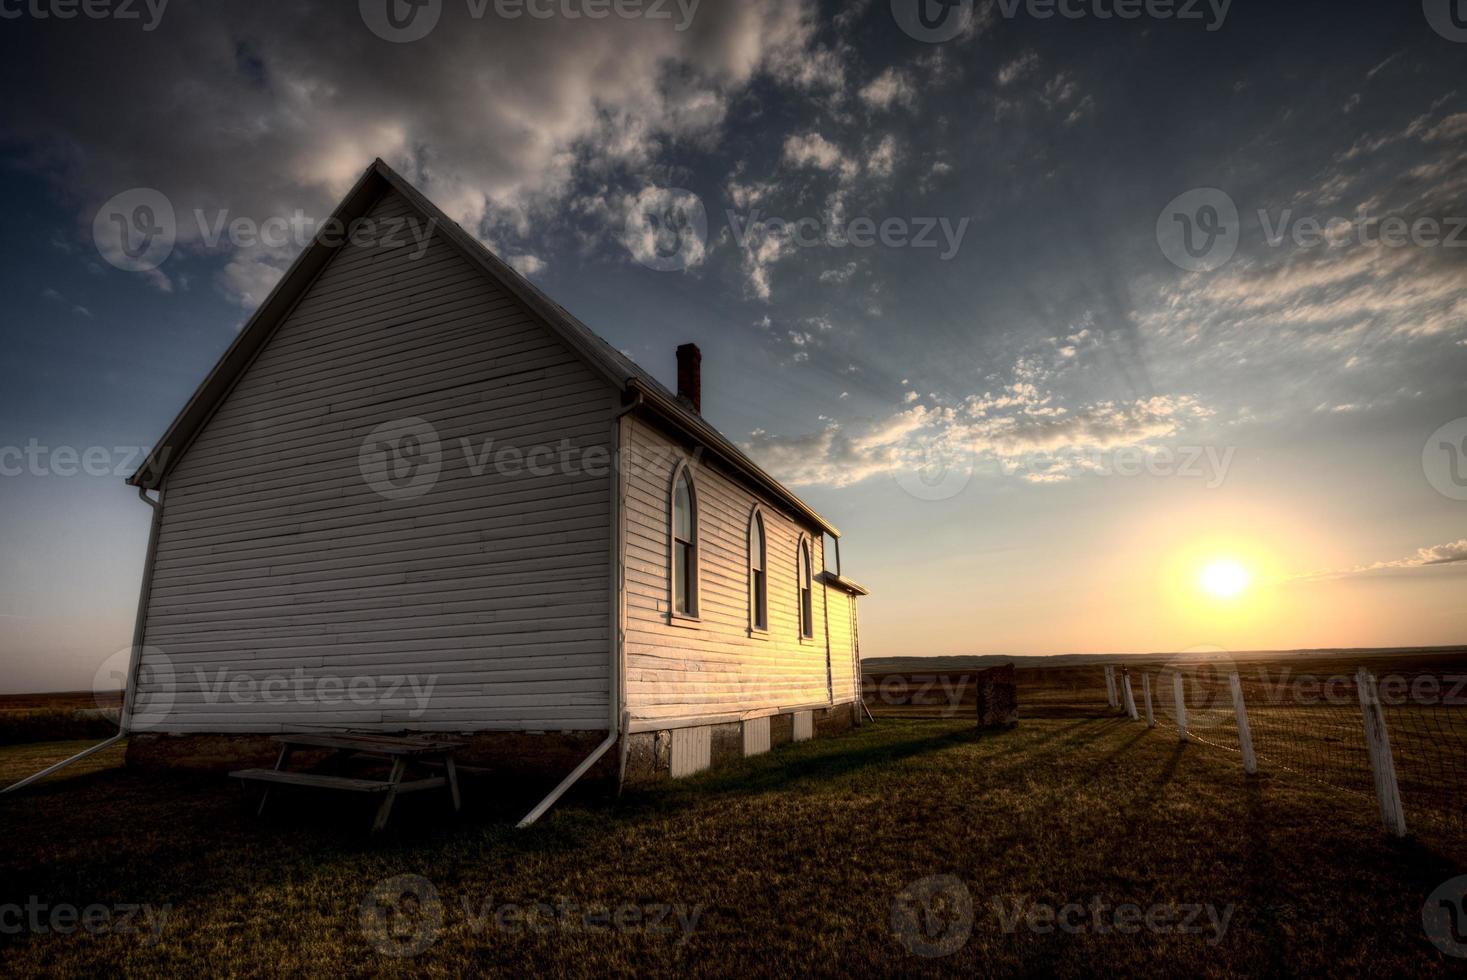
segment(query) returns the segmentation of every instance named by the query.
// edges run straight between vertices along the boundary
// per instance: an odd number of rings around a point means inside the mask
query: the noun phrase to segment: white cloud
[[[221,9],[171,8],[143,73],[133,72],[132,55],[101,32],[42,32],[66,49],[38,52],[33,90],[7,113],[7,136],[32,148],[32,158],[69,194],[85,200],[80,217],[88,226],[96,204],[129,187],[153,186],[167,195],[181,216],[199,209],[262,220],[275,215],[325,215],[376,155],[402,172],[472,233],[501,240],[499,220],[560,214],[578,174],[607,173],[610,167],[650,165],[668,143],[713,140],[732,100],[759,76],[820,92],[842,90],[844,50],[814,44],[814,5],[806,0],[745,0],[701,7],[691,29],[676,32],[657,22],[624,19],[562,20],[552,32],[530,18],[469,20],[462,4],[448,4],[434,33],[413,44],[391,45],[370,34],[353,3],[289,6],[238,4]],[[281,255],[242,255],[221,278],[221,286],[242,302],[255,302],[282,269]],[[124,100],[94,98],[95,77],[130,77]],[[180,222],[180,253],[199,246],[187,222]],[[150,279],[161,289],[172,288],[168,266]],[[94,66],[92,72],[75,73],[78,62]],[[85,133],[87,153],[73,150]]]
[[[621,240],[636,261],[654,264],[675,254],[681,268],[688,269],[699,267],[706,258],[706,239],[683,228],[670,228],[664,219],[668,215],[689,215],[702,205],[690,191],[659,187],[645,187],[635,195],[623,195],[619,200],[619,225],[621,229]]]
[[[889,67],[858,92],[862,101],[874,109],[887,109],[894,105],[911,105],[915,101],[916,91],[909,78],[905,73]]]
[[[1307,573],[1289,577],[1293,581],[1313,581],[1343,578],[1385,571],[1415,569],[1467,563],[1467,537],[1453,542],[1420,548],[1414,555],[1392,560],[1379,561],[1351,568]]]
[[[849,281],[855,274],[858,268],[857,264],[853,261],[847,263],[843,266],[822,271],[819,277],[820,282],[825,283],[842,284]]]
[[[898,154],[895,137],[887,134],[880,142],[875,150],[868,155],[867,166],[868,170],[874,177],[889,177],[893,172]]]
[[[786,162],[797,167],[812,167],[850,177],[859,172],[859,164],[845,156],[838,147],[817,132],[787,136],[783,148],[783,157]]]
[[[1019,359],[1014,368],[1015,381],[999,390],[970,395],[954,405],[936,404],[936,397],[909,390],[902,396],[902,407],[884,419],[828,420],[818,432],[786,436],[755,432],[745,448],[774,474],[794,485],[847,486],[894,467],[920,466],[934,446],[994,463],[1032,483],[1054,483],[1101,470],[1099,456],[1127,447],[1155,448],[1214,417],[1215,412],[1190,395],[1163,395],[1128,400],[1108,400],[1066,407],[1037,383],[1048,374],[1031,359]]]
[[[547,267],[546,261],[533,254],[518,254],[507,258],[508,263],[522,275],[527,277],[536,275]]]
[[[1032,50],[1004,64],[998,71],[997,80],[1000,86],[1007,86],[1033,72],[1038,64],[1038,57]]]

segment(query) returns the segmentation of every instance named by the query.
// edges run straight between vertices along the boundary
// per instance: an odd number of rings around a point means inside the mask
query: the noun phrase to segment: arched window
[[[800,629],[802,637],[813,637],[812,583],[809,544],[807,538],[801,537],[798,550],[798,578]]]
[[[672,605],[674,614],[691,617],[697,615],[698,603],[698,567],[697,500],[690,472],[684,464],[675,474],[671,498],[671,515]]]
[[[764,632],[768,627],[767,603],[766,542],[762,515],[756,506],[752,514],[749,527],[749,575],[750,629]]]

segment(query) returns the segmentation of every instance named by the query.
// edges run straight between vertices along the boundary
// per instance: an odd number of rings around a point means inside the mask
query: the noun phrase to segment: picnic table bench
[[[264,785],[257,813],[263,814],[273,786],[291,786],[376,794],[382,796],[372,827],[374,833],[385,827],[398,794],[447,787],[455,812],[462,807],[454,755],[459,743],[454,740],[407,736],[341,733],[272,735],[281,747],[274,769],[245,769],[230,773],[232,778]],[[391,760],[391,768],[386,780],[344,776],[341,772],[345,762],[355,755]],[[329,762],[337,771],[333,773],[295,771],[286,769],[291,757],[299,748],[332,750]],[[430,767],[441,767],[443,774],[406,779],[409,767]]]

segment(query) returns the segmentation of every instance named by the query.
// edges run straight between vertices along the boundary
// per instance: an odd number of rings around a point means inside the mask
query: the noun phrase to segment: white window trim
[[[675,466],[667,490],[668,546],[668,622],[674,625],[695,625],[701,622],[701,584],[700,580],[701,558],[701,526],[697,484],[690,463],[684,458]],[[680,612],[677,607],[676,580],[677,568],[676,493],[679,482],[687,474],[690,503],[693,559],[689,583],[689,613]]]
[[[757,638],[767,637],[769,630],[769,587],[770,583],[769,568],[768,524],[764,517],[763,509],[757,501],[752,507],[746,529],[746,588],[748,592],[748,632],[750,636]],[[762,626],[758,624],[756,612],[756,596],[753,577],[753,538],[756,525],[760,532],[760,542],[763,551],[762,560],[762,570],[764,577],[764,622]]]
[[[798,538],[796,552],[796,607],[797,633],[801,643],[812,643],[815,637],[814,626],[814,591],[813,558],[809,544],[809,537],[802,532]],[[806,616],[804,597],[807,576],[809,582],[810,608],[808,617]],[[805,558],[803,564],[805,576],[801,575],[801,557]],[[805,631],[808,624],[809,630]]]

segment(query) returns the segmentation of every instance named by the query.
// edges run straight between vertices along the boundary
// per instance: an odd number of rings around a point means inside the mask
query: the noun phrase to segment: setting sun
[[[1203,568],[1199,576],[1199,583],[1204,592],[1216,599],[1233,599],[1246,590],[1250,581],[1250,575],[1246,568],[1237,562],[1230,560],[1219,560],[1210,563]]]

